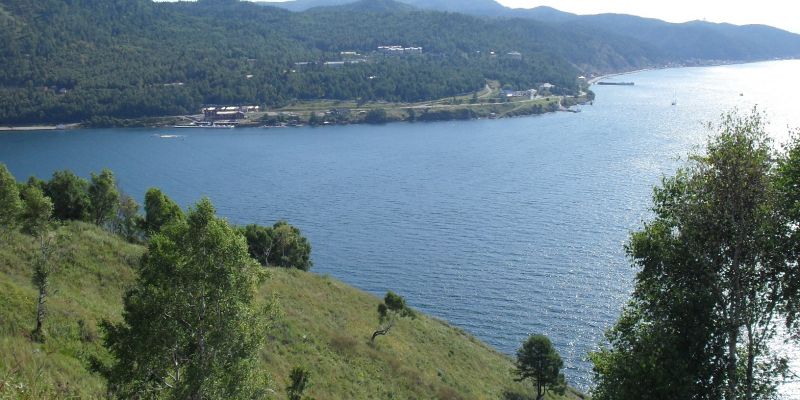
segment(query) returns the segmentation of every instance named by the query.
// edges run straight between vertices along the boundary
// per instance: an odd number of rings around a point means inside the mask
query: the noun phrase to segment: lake
[[[230,222],[269,224],[282,218],[301,228],[313,245],[314,272],[331,275],[381,297],[388,289],[405,296],[414,307],[455,324],[506,353],[513,354],[530,332],[549,334],[565,360],[567,380],[584,390],[591,385],[591,367],[585,355],[603,341],[603,333],[616,319],[631,290],[634,272],[622,249],[630,232],[649,218],[650,192],[664,174],[671,174],[689,151],[704,143],[707,132],[702,122],[718,121],[721,113],[736,107],[747,111],[756,103],[769,114],[770,132],[780,143],[788,138],[788,126],[800,127],[795,97],[800,91],[800,60],[741,65],[647,71],[614,79],[635,82],[635,86],[595,86],[596,100],[576,114],[562,113],[512,119],[309,128],[216,130],[166,129],[110,129],[0,134],[0,161],[6,163],[20,181],[31,175],[48,178],[54,170],[69,168],[83,176],[106,167],[113,169],[123,190],[141,202],[146,189],[156,185],[186,207],[207,195]]]

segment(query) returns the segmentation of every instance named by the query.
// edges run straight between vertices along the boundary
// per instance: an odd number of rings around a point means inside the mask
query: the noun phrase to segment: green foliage
[[[251,385],[253,364],[261,341],[258,319],[253,306],[256,285],[260,280],[260,273],[249,256],[244,238],[234,228],[215,216],[214,208],[208,200],[202,200],[182,221],[168,225],[160,232],[151,237],[147,253],[142,260],[136,285],[125,295],[123,321],[119,323],[105,322],[106,334],[105,345],[115,358],[111,366],[101,370],[109,382],[109,388],[117,396],[123,398],[249,398],[253,389]]]
[[[272,235],[273,231],[271,227],[267,227],[253,224],[247,226],[243,229],[243,233],[247,241],[249,254],[263,266],[268,266],[273,245]]]
[[[411,308],[407,306],[404,298],[390,291],[385,296],[383,302],[379,304],[377,309],[379,318],[379,322],[381,325],[372,335],[371,340],[373,343],[376,337],[388,334],[393,327],[398,318],[406,317],[415,318],[416,314]]]
[[[8,0],[2,7],[14,23],[0,32],[0,51],[6,61],[0,73],[0,122],[8,124],[87,121],[94,126],[120,124],[119,120],[196,113],[205,104],[257,104],[272,107],[283,106],[298,100],[327,99],[356,99],[407,102],[451,97],[481,89],[487,79],[497,79],[517,87],[533,87],[544,81],[569,88],[578,72],[566,56],[594,52],[590,34],[569,38],[547,25],[532,21],[504,22],[436,12],[373,13],[341,10],[322,12],[292,13],[247,2],[186,2],[182,3],[139,1],[102,3],[99,7],[94,1],[39,0],[34,5],[22,0]],[[378,46],[390,44],[424,47],[422,55],[387,58],[376,51]],[[341,51],[358,51],[370,61],[336,67],[324,66],[321,62],[341,60]],[[513,51],[525,52],[526,58],[516,62],[489,57],[489,51]],[[616,57],[616,50],[608,49],[606,55],[624,66],[634,62],[634,57]],[[312,62],[302,67],[296,62]]]
[[[0,231],[3,231],[3,235],[10,231],[15,229],[19,223],[23,209],[23,205],[20,196],[18,185],[14,177],[3,163],[0,163]]]
[[[787,317],[786,323],[789,330],[795,338],[800,339],[800,265],[798,261],[800,257],[800,137],[796,131],[779,160],[776,185],[780,200],[779,210],[782,221],[787,230],[787,234],[781,240],[781,250],[786,253],[790,261],[786,264],[783,274],[783,292],[781,296],[781,305]]]
[[[63,260],[67,258],[69,252],[68,245],[71,239],[61,231],[55,231],[46,230],[39,232],[36,241],[38,245],[38,250],[34,256],[32,282],[37,289],[38,293],[37,300],[36,325],[31,334],[31,338],[35,341],[40,343],[44,343],[46,336],[44,325],[45,319],[48,313],[47,308],[48,297],[51,293],[50,288],[51,275],[55,273],[58,268],[62,266]]]
[[[563,395],[566,388],[565,378],[561,370],[563,367],[563,361],[547,336],[541,335],[531,335],[523,344],[517,353],[517,357],[515,367],[515,372],[518,376],[518,380],[531,380],[536,388],[537,400],[542,400],[547,392],[552,392]]]
[[[258,307],[274,303],[273,324],[258,327],[267,336],[258,355],[256,374],[266,381],[261,385],[273,393],[259,398],[284,398],[291,370],[303,364],[313,376],[313,385],[306,388],[305,395],[321,400],[356,399],[499,399],[506,390],[530,397],[531,388],[513,381],[511,360],[463,331],[424,315],[395,326],[395,334],[370,347],[363,334],[375,325],[375,314],[363,311],[373,309],[380,300],[333,278],[291,269],[274,269],[257,296]],[[27,235],[13,233],[7,245],[0,245],[0,398],[27,400],[82,399],[107,398],[107,387],[101,375],[90,372],[86,359],[95,358],[109,362],[111,356],[102,345],[100,324],[102,320],[122,321],[123,293],[134,285],[138,261],[145,250],[93,225],[71,221],[58,228],[69,235],[73,260],[68,268],[58,268],[52,276],[53,295],[49,303],[49,315],[45,323],[47,341],[41,345],[30,340],[31,319],[35,312],[36,289],[31,285],[32,263],[36,245]],[[571,390],[562,398],[574,400],[580,398]]]
[[[157,188],[151,188],[146,192],[144,205],[145,215],[143,222],[143,229],[147,235],[153,235],[159,232],[164,227],[181,221],[185,218],[183,213],[178,205]]]
[[[139,213],[139,204],[131,197],[122,193],[119,199],[119,203],[113,225],[116,233],[130,242],[135,242],[141,240],[143,236],[141,226],[145,223]]]
[[[24,206],[22,217],[22,231],[36,237],[46,231],[50,223],[54,208],[53,204],[50,198],[46,197],[40,188],[35,185],[27,185],[22,188],[21,196]]]
[[[387,113],[385,109],[381,108],[375,108],[377,109],[372,109],[368,111],[365,117],[364,121],[370,124],[382,124],[388,122]]]
[[[786,226],[777,219],[772,152],[761,115],[755,111],[743,117],[735,113],[725,115],[717,129],[719,133],[707,141],[706,154],[692,156],[689,165],[663,181],[653,194],[655,218],[640,231],[632,234],[627,252],[639,269],[635,290],[619,321],[607,334],[609,347],[592,354],[597,385],[592,395],[596,399],[640,398],[685,399],[751,398],[755,393],[765,399],[773,395],[776,383],[784,371],[784,362],[770,354],[769,340],[773,335],[785,256],[775,239],[782,237]]]
[[[91,204],[89,197],[88,189],[89,183],[84,179],[79,177],[69,170],[56,171],[49,182],[45,185],[45,194],[53,201],[54,211],[54,218],[61,220],[75,220],[86,221],[89,219]]]
[[[312,267],[313,263],[310,258],[311,250],[311,245],[298,228],[291,225],[284,221],[279,221],[271,227],[266,227],[254,224],[248,225],[242,230],[247,242],[250,255],[263,266],[269,265],[286,268],[294,268],[306,271]]]
[[[310,374],[308,370],[302,367],[294,367],[290,374],[290,385],[286,388],[288,400],[303,400],[302,396],[308,384]]]
[[[89,186],[88,191],[91,206],[90,209],[91,218],[94,223],[101,226],[112,219],[115,215],[120,204],[120,197],[114,177],[113,172],[108,169],[104,169],[99,175],[91,173],[91,182]]]

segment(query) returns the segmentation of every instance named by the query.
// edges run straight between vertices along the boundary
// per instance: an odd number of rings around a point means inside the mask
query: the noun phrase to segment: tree
[[[108,380],[111,392],[119,398],[200,399],[226,399],[251,398],[252,368],[261,341],[259,320],[253,306],[255,290],[262,277],[261,270],[249,256],[244,237],[224,220],[217,218],[211,202],[205,198],[189,211],[187,218],[165,226],[161,231],[151,236],[147,252],[142,258],[135,286],[125,294],[123,321],[118,323],[103,322],[105,334],[104,343],[114,357],[112,366],[96,366]]]
[[[25,185],[22,190],[21,197],[23,204],[23,209],[21,219],[23,232],[34,236],[38,236],[47,230],[51,221],[54,206],[51,200],[45,196],[41,189],[37,186],[33,185]]]
[[[139,214],[139,204],[131,197],[121,193],[114,224],[115,232],[131,242],[141,240],[142,236],[142,232],[140,228],[144,221]]]
[[[310,258],[311,246],[307,239],[302,234],[299,228],[293,226],[284,221],[279,221],[272,226],[272,247],[270,264],[286,268],[294,268],[307,271],[314,265]]]
[[[368,111],[365,117],[364,122],[371,124],[382,124],[388,121],[387,111],[383,108],[375,108]]]
[[[272,232],[272,228],[253,224],[246,226],[242,231],[248,243],[248,250],[251,256],[263,266],[268,266],[273,245]]]
[[[380,324],[379,328],[372,333],[371,342],[374,342],[376,336],[387,335],[395,323],[398,318],[405,317],[415,318],[415,313],[406,304],[404,298],[390,291],[386,295],[383,302],[378,305],[379,324]]]
[[[47,311],[46,303],[50,285],[50,276],[56,269],[59,256],[64,250],[63,245],[66,241],[64,236],[51,230],[51,218],[53,210],[53,204],[42,192],[38,186],[28,185],[23,188],[22,197],[25,205],[23,215],[23,230],[34,237],[38,245],[38,250],[34,256],[33,264],[34,268],[32,280],[38,291],[37,301],[36,324],[31,336],[34,341],[44,342],[45,338],[43,327]]]
[[[781,270],[786,261],[776,242],[782,226],[777,217],[770,142],[764,131],[762,117],[755,109],[752,114],[743,117],[735,113],[725,115],[717,128],[719,133],[708,140],[706,154],[692,156],[688,165],[664,180],[653,196],[655,219],[645,225],[643,230],[632,234],[627,250],[634,263],[640,267],[633,296],[616,325],[608,333],[610,347],[592,354],[597,385],[593,394],[595,399],[638,398],[752,399],[774,394],[776,379],[784,372],[785,363],[771,355],[768,341],[772,337],[779,296]]]
[[[112,171],[108,169],[104,169],[99,175],[91,173],[91,181],[88,190],[90,202],[90,214],[93,222],[98,226],[102,225],[112,219],[115,215],[120,202],[120,195]]]
[[[18,226],[23,210],[23,204],[21,200],[18,185],[14,177],[4,164],[0,163],[0,231],[7,233],[14,230]]]
[[[308,370],[302,367],[294,367],[290,374],[290,385],[286,387],[288,400],[301,400],[303,393],[307,387],[310,374]]]
[[[52,200],[54,208],[54,218],[61,220],[77,220],[84,221],[88,220],[91,206],[88,191],[88,181],[77,176],[73,172],[66,170],[55,172],[45,188],[45,194]]]
[[[782,220],[782,226],[786,229],[781,237],[781,249],[788,257],[788,261],[784,264],[781,299],[781,305],[786,317],[786,326],[796,339],[800,339],[800,137],[796,131],[791,140],[787,145],[784,154],[780,157],[777,174],[776,185],[780,201],[779,209]]]
[[[561,370],[563,366],[563,362],[560,356],[553,346],[549,338],[543,335],[531,335],[523,344],[517,353],[517,357],[515,367],[515,372],[518,376],[517,380],[522,381],[529,378],[535,386],[537,395],[536,400],[542,400],[547,392],[549,391],[559,394],[563,394],[566,387],[565,379]]]
[[[247,239],[249,254],[263,266],[271,265],[286,268],[294,268],[306,271],[312,267],[313,263],[310,258],[311,245],[298,228],[291,225],[284,221],[279,221],[271,227],[267,227],[253,224],[247,226],[241,230]]]
[[[150,188],[145,195],[145,216],[143,229],[147,235],[152,235],[158,232],[165,226],[175,222],[178,222],[184,219],[183,213],[178,205],[157,188]]]

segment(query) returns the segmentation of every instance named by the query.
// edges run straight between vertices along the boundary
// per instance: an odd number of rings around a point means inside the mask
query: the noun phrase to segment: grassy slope
[[[369,343],[369,337],[376,324],[378,299],[332,278],[299,271],[273,270],[259,298],[264,302],[276,298],[282,315],[269,331],[269,338],[260,355],[262,372],[268,377],[276,398],[285,398],[286,377],[293,366],[302,365],[310,370],[312,378],[307,394],[317,399],[499,399],[507,391],[525,393],[526,387],[512,381],[510,360],[467,334],[440,321],[424,316],[399,322],[388,336],[378,338],[374,346]],[[90,225],[73,223],[61,228],[72,233],[73,262],[55,275],[52,286],[55,291],[49,301],[50,313],[46,325],[48,340],[44,345],[31,343],[27,336],[34,323],[36,291],[31,283],[29,260],[34,248],[30,238],[18,234],[0,245],[0,399],[91,398],[101,397],[104,392],[103,380],[87,371],[85,362],[91,354],[104,355],[96,327],[101,318],[118,319],[121,309],[121,295],[134,278],[133,268],[144,249],[128,244]],[[566,398],[578,398],[571,392]]]

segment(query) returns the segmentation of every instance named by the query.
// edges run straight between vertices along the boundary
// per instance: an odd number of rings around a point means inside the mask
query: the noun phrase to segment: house
[[[519,91],[503,89],[501,92],[501,98],[528,98],[533,101],[538,91],[534,89],[523,90]]]
[[[252,105],[248,105],[244,106],[222,106],[218,107],[216,106],[206,107],[201,110],[205,119],[214,121],[221,120],[235,120],[244,119],[246,113],[260,111],[260,106]]]
[[[555,86],[555,85],[548,83],[542,83],[544,84],[540,85],[540,90],[545,91],[543,90],[548,90],[548,91],[556,87]]]
[[[405,55],[422,54],[424,48],[420,47],[405,47],[397,45],[390,45],[386,46],[379,46],[377,50],[385,55]]]

